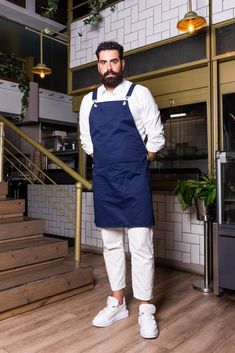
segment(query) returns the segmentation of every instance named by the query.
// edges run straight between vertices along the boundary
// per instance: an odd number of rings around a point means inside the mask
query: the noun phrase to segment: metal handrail
[[[87,190],[92,190],[92,184],[67,165],[44,147],[41,144],[34,140],[22,130],[14,125],[14,124],[0,114],[0,182],[4,181],[3,180],[3,161],[4,139],[4,125],[6,125],[18,135],[31,145],[37,150],[39,151],[54,163],[58,166],[76,181],[75,186],[75,242],[75,266],[78,267],[80,266],[81,251],[81,227],[82,205],[82,190],[84,186]],[[31,181],[27,177],[26,178],[30,183]],[[25,170],[28,170],[27,166]],[[21,172],[20,169],[17,171]],[[74,222],[69,221],[73,224]]]
[[[26,162],[36,169],[45,179],[49,180],[52,184],[56,186],[58,190],[72,201],[74,201],[74,198],[59,185],[42,170],[22,152],[5,137],[4,140],[10,147],[26,160]],[[4,147],[4,151],[5,151],[14,158],[15,162],[16,161],[28,171],[35,179],[36,180],[42,184],[45,185],[40,178],[38,178],[33,171],[26,167],[22,161],[18,158],[5,146]],[[25,176],[21,169],[19,173],[24,176]],[[4,158],[7,159],[6,154],[4,154]]]
[[[16,161],[29,172],[29,175],[33,175],[38,183],[42,185],[46,188],[47,191],[50,191],[50,190],[49,186],[44,183],[38,176],[34,175],[30,169],[21,161],[16,157],[10,151],[4,147],[5,151],[7,151],[9,156],[14,157],[12,158]],[[34,183],[29,176],[24,173],[21,169],[17,167],[15,163],[13,163],[5,154],[4,157],[8,162],[10,164],[17,170],[19,174],[23,176],[31,185],[34,185]],[[50,204],[51,202],[55,207],[70,223],[75,225],[75,221],[74,223],[71,218],[69,218],[63,211],[62,213],[62,208],[58,206],[57,205],[54,201],[50,200]],[[69,212],[73,212],[73,210],[66,204],[62,198],[58,196],[55,192],[51,191],[51,194],[55,196],[62,206],[66,207]],[[44,192],[41,193],[47,198],[47,194]]]
[[[53,154],[38,142],[34,140],[23,131],[16,126],[11,122],[0,114],[0,121],[2,122],[10,128],[17,134],[26,141],[42,153],[54,163],[58,166],[63,170],[76,181],[81,183],[86,189],[91,190],[92,190],[92,184],[71,168]]]

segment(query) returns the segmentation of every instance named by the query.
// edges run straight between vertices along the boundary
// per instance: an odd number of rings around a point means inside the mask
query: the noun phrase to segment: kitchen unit
[[[42,143],[48,150],[52,152],[72,169],[79,170],[78,165],[78,149],[77,126],[56,125],[54,124],[42,123]],[[74,180],[70,177],[62,170],[55,164],[46,158],[45,162],[44,169],[47,175],[51,178],[57,183],[62,184],[73,184]]]
[[[30,83],[31,87],[28,112],[22,122],[19,122],[18,118],[21,106],[20,101],[20,92],[18,88],[18,84],[7,80],[0,79],[0,96],[1,114],[13,122],[36,141],[41,143],[60,158],[71,167],[77,170],[78,166],[77,135],[77,114],[72,112],[72,101],[69,95],[57,92],[39,88],[37,83]],[[50,161],[47,161],[33,149],[31,145],[11,131],[10,129],[6,128],[5,133],[6,138],[32,161],[47,173],[51,178],[55,177],[56,183],[75,183],[72,179],[67,177],[61,170],[56,169]],[[19,197],[27,199],[27,188],[29,181],[24,178],[18,169],[23,170],[30,180],[31,176],[21,165],[17,170],[9,163],[5,161],[4,170],[4,178],[8,183],[10,197]],[[30,168],[26,159],[23,164]],[[24,157],[18,155],[19,160]],[[58,143],[61,138],[61,144]]]
[[[72,111],[72,98],[68,95],[57,92],[39,88],[37,83],[33,82],[30,85],[29,107],[26,115],[22,122],[19,122],[18,118],[21,106],[20,102],[21,94],[18,88],[18,84],[7,80],[0,79],[0,96],[1,114],[7,117],[14,122],[24,131],[34,139],[39,142],[52,151],[59,154],[57,155],[72,168],[77,168],[77,114]],[[26,142],[13,133],[8,129],[6,129],[6,137],[22,152],[28,155],[31,160],[35,159],[33,148]],[[7,181],[17,180],[21,181],[22,177],[19,173],[13,172],[10,167],[6,173]],[[53,165],[49,162],[44,161],[43,164],[49,169],[53,169]],[[59,139],[63,140],[59,146]],[[12,172],[10,176],[8,172]]]

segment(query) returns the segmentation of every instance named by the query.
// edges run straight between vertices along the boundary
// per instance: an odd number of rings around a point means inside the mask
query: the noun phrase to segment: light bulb
[[[40,78],[45,78],[45,74],[42,70],[40,73]]]
[[[192,22],[190,21],[189,25],[188,26],[188,31],[191,33],[193,33],[195,29],[195,28]]]

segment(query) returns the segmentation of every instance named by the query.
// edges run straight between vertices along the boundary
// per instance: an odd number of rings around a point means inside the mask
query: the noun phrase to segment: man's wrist
[[[157,152],[152,152],[148,151],[147,156],[148,154],[148,160],[151,162],[156,159],[157,156]]]

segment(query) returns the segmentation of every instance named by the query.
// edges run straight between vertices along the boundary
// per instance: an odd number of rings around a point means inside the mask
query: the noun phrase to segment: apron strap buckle
[[[124,101],[123,100],[123,105],[126,105],[128,102],[129,96],[127,94]]]

